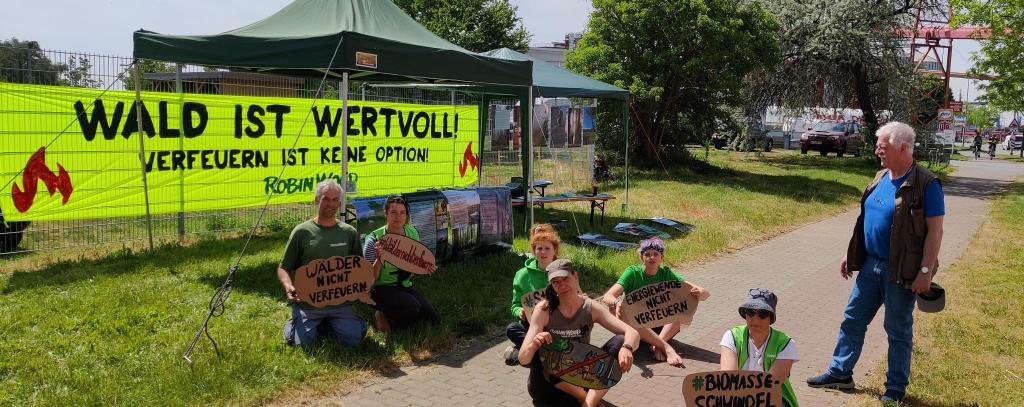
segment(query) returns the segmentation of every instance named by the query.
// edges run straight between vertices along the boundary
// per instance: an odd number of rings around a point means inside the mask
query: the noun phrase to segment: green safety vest
[[[763,356],[763,371],[767,373],[777,356],[789,343],[791,338],[781,331],[771,328]],[[736,347],[738,360],[738,368],[742,369],[748,358],[748,339],[749,341],[748,328],[746,325],[740,325],[731,329],[732,336]],[[799,407],[796,395],[788,377],[783,381],[782,390],[782,399],[791,407]]]

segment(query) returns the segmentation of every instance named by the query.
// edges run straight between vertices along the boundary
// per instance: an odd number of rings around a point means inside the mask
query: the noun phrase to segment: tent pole
[[[347,71],[342,73],[342,79],[340,92],[342,96],[342,121],[341,125],[343,161],[342,166],[341,181],[340,210],[342,214],[342,222],[344,222],[347,214],[347,191],[349,182],[348,171],[348,137],[347,133],[349,116],[348,113],[348,100],[349,74]]]
[[[184,241],[186,231],[185,214],[185,190],[184,171],[179,171],[179,209],[177,223],[179,241]],[[183,66],[181,63],[175,63],[175,90],[178,97],[178,103],[183,105],[184,101],[183,92],[182,72]],[[178,145],[180,151],[185,151],[183,137],[178,137],[179,142]],[[184,116],[179,116],[179,129],[183,128]]]
[[[530,137],[525,145],[530,147],[524,149],[528,154],[528,160],[529,164],[524,168],[526,186],[524,186],[524,191],[526,192],[528,212],[527,219],[527,238],[529,238],[529,230],[534,222],[533,187],[533,176],[532,133],[533,112],[534,104],[533,87],[530,86],[527,93],[528,97],[528,108],[527,108],[530,126]]]
[[[622,212],[623,216],[628,211],[629,201],[629,116],[628,112],[629,106],[629,100],[627,99],[624,104],[623,113],[624,120],[623,121],[624,125],[625,147],[625,173],[624,177],[625,187],[625,198],[622,207]]]
[[[480,130],[476,150],[477,156],[479,160],[478,174],[477,176],[476,187],[482,187],[483,168],[485,164],[483,160],[483,147],[488,129],[489,115],[487,94],[478,93],[479,100],[478,105],[480,113],[478,116],[478,126]],[[451,100],[453,111],[456,107],[456,97],[454,89],[451,93]]]
[[[522,176],[524,192],[523,198],[526,205],[523,210],[525,223],[524,228],[528,236],[530,227],[532,224],[532,214],[528,207],[532,206],[529,194],[530,189],[526,184],[529,179],[531,172],[530,168],[531,162],[530,157],[532,153],[531,141],[532,123],[532,86],[528,91],[523,93],[517,93],[520,101],[520,158],[522,166]]]
[[[139,156],[142,173],[142,179],[145,204],[147,227],[149,250],[154,251],[153,229],[148,190],[144,142],[145,134],[145,130],[142,123],[141,75],[142,77],[141,63],[141,59],[136,59],[134,69],[135,105],[136,123],[139,140]]]

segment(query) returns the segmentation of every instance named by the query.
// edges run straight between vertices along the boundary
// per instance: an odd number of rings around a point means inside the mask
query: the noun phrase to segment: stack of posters
[[[596,233],[588,233],[577,236],[581,242],[612,249],[619,250],[626,250],[638,248],[638,244],[634,243],[618,241],[611,239],[604,235]]]
[[[480,205],[480,197],[476,190],[444,190],[442,192],[447,201],[451,230],[451,249],[453,257],[458,258],[474,250],[478,246],[481,220]]]
[[[549,147],[554,148],[566,148],[568,139],[567,128],[569,106],[549,106],[549,113],[548,121],[549,129]]]
[[[513,238],[511,196],[510,189],[505,186],[462,190],[426,191],[402,194],[409,206],[409,224],[418,230],[421,243],[427,247],[439,262],[464,256],[486,247],[511,248]],[[354,218],[346,221],[354,221],[361,238],[386,224],[384,209],[385,197],[354,198],[348,211]]]
[[[490,188],[479,188],[475,190],[479,195],[480,220],[479,235],[479,245],[484,246],[491,246],[496,245],[510,248],[513,240],[513,232],[511,198],[510,188],[505,187],[494,187]]]
[[[619,223],[612,229],[616,232],[640,237],[644,239],[657,236],[662,239],[669,239],[671,235],[649,226],[635,223]]]
[[[651,222],[671,227],[680,232],[685,234],[691,232],[695,229],[695,225],[684,223],[671,219],[659,217],[654,217],[649,219]]]
[[[415,227],[419,233],[421,243],[428,247],[438,261],[442,261],[449,258],[451,251],[449,234],[450,228],[449,214],[445,195],[439,191],[433,190],[402,194],[409,205],[409,224]]]
[[[597,119],[597,114],[596,107],[590,106],[582,107],[582,123],[581,123],[583,139],[583,143],[587,145],[593,144],[594,135],[596,131]]]

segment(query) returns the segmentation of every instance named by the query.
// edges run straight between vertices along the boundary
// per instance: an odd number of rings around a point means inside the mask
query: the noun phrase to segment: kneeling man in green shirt
[[[360,343],[367,331],[367,323],[354,312],[351,303],[316,308],[300,301],[293,283],[295,271],[315,260],[321,260],[336,256],[362,255],[358,233],[352,226],[338,221],[336,217],[340,206],[341,186],[332,178],[318,183],[315,189],[315,202],[318,209],[315,217],[296,226],[291,233],[281,264],[277,269],[277,276],[291,305],[292,315],[284,327],[284,341],[290,345],[308,346],[323,336],[322,333],[346,346],[354,346]]]

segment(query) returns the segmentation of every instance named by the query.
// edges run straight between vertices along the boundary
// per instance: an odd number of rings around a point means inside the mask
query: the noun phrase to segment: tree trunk
[[[879,127],[878,118],[874,111],[873,102],[870,86],[868,73],[862,64],[857,64],[852,67],[851,72],[854,78],[854,84],[858,102],[862,110],[865,127],[866,128],[865,137],[866,142],[869,146],[873,146],[875,142],[875,133]]]

